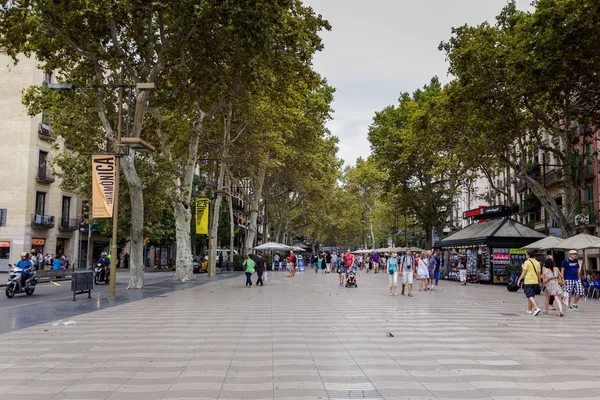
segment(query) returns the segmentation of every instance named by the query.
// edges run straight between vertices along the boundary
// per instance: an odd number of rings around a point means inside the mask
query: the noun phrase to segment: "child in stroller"
[[[354,270],[354,266],[352,264],[349,268],[346,278],[346,287],[357,287],[356,278],[356,274]]]

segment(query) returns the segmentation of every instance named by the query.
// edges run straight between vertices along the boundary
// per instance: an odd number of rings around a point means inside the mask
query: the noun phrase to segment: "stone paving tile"
[[[31,400],[44,399],[326,399],[351,398],[359,393],[374,399],[600,399],[600,352],[588,350],[600,348],[600,337],[591,321],[600,321],[600,301],[584,301],[580,313],[568,313],[564,319],[551,316],[527,317],[523,312],[525,304],[522,293],[509,293],[502,287],[471,285],[464,287],[445,281],[434,292],[416,293],[414,298],[386,296],[387,276],[359,273],[360,289],[350,290],[336,286],[337,276],[305,273],[288,280],[284,273],[273,273],[264,289],[244,289],[242,276],[236,281],[222,281],[77,316],[75,326],[42,325],[0,335],[0,345],[7,349],[16,338],[25,348],[17,356],[9,353],[0,362],[0,397]],[[394,338],[385,337],[385,332],[394,332]]]

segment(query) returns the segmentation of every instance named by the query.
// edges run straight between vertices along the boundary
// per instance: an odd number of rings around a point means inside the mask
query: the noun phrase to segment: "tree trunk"
[[[230,227],[230,246],[229,260],[227,261],[233,262],[234,250],[235,231],[234,222],[234,217],[232,201],[232,197],[230,195],[229,200],[229,205]]]
[[[212,210],[212,216],[211,227],[209,231],[209,255],[207,273],[208,271],[208,277],[213,277],[216,273],[217,239],[220,211],[222,200],[222,194],[225,171],[226,166],[224,161],[221,161],[219,168],[219,172],[216,189],[217,193]],[[224,151],[224,158],[226,154]]]
[[[128,182],[131,206],[131,239],[130,244],[131,248],[130,255],[130,272],[128,289],[140,289],[144,286],[143,241],[144,211],[144,199],[142,185],[134,164],[134,154],[121,157],[121,166],[125,177]]]
[[[196,280],[193,271],[190,224],[191,218],[191,213],[190,206],[185,204],[181,201],[177,201],[174,208],[174,212],[176,229],[176,271],[173,280],[184,282]]]
[[[188,150],[187,162],[184,167],[184,176],[178,180],[178,198],[174,208],[174,212],[176,229],[176,244],[177,248],[176,257],[176,272],[173,279],[182,282],[196,280],[193,271],[190,224],[191,218],[191,196],[193,189],[193,180],[195,172],[199,141],[206,115],[197,105],[196,110],[198,115],[198,119],[191,135],[190,146]]]
[[[253,189],[253,192],[251,196],[250,212],[250,216],[248,222],[247,234],[246,239],[246,248],[250,251],[254,247],[254,243],[257,233],[257,219],[260,203],[262,197],[262,193],[266,172],[266,168],[262,167],[255,182]]]

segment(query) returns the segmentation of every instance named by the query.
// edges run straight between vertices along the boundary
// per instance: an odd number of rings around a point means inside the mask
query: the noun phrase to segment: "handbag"
[[[563,276],[561,275],[563,274],[558,273],[557,276],[558,283],[560,286],[564,286],[566,283],[566,282]]]

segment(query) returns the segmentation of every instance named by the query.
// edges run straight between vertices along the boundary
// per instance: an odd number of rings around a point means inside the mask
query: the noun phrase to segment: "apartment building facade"
[[[479,185],[483,188],[481,195],[483,202],[489,205],[503,205],[515,209],[514,219],[540,232],[559,237],[563,237],[562,229],[558,225],[546,211],[525,180],[519,178],[514,170],[507,168],[492,177],[493,185],[485,178],[481,177],[486,183],[479,181]],[[598,157],[597,133],[588,136],[585,142],[581,139],[584,135],[578,135],[579,126],[575,121],[573,128],[577,142],[574,153],[571,158],[573,166],[579,166],[581,183],[580,200],[576,206],[578,210],[575,222],[581,232],[595,235],[599,234],[598,225],[599,206],[598,175],[599,168]],[[544,152],[535,146],[533,151],[523,158],[524,167],[528,175],[543,185],[556,202],[561,209],[563,202],[562,179],[562,170],[555,155],[550,152]],[[554,146],[560,146],[559,138],[546,135],[542,140]],[[453,214],[460,218],[460,205],[465,203],[460,201],[455,207]],[[463,187],[460,192],[468,190]],[[470,222],[466,220],[463,225]]]
[[[37,68],[38,61],[33,58],[21,57],[17,66],[5,67],[13,64],[12,60],[0,49],[0,117],[3,122],[0,134],[0,271],[6,271],[8,264],[18,262],[21,252],[35,249],[45,254],[66,255],[72,260],[77,260],[79,256],[79,216],[81,208],[81,202],[77,197],[61,189],[61,180],[53,176],[51,164],[55,146],[62,146],[52,134],[51,127],[44,123],[43,115],[32,117],[28,116],[25,107],[21,102],[22,90],[30,86],[52,81],[52,74],[46,74]]]

